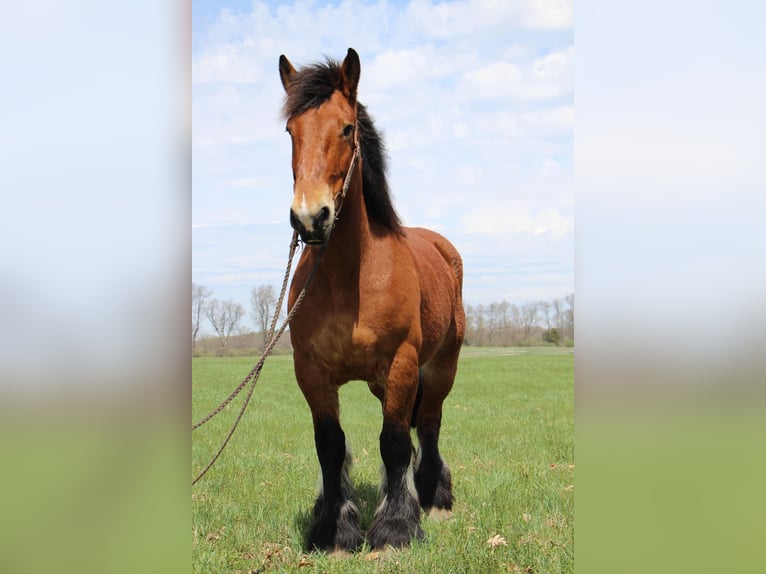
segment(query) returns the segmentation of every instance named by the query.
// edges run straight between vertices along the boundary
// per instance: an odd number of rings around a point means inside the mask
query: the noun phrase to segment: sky
[[[358,99],[367,106],[386,142],[389,158],[389,181],[397,209],[406,225],[427,227],[445,234],[463,255],[465,271],[464,300],[469,305],[505,300],[513,303],[560,298],[574,291],[573,99],[574,59],[572,3],[555,1],[517,2],[414,0],[410,2],[193,2],[192,9],[192,280],[208,287],[216,298],[235,300],[250,313],[249,292],[255,285],[272,284],[277,289],[283,275],[291,233],[288,216],[292,192],[289,139],[279,112],[284,94],[276,66],[282,53],[297,67],[330,57],[341,60],[352,46],[362,59]]]

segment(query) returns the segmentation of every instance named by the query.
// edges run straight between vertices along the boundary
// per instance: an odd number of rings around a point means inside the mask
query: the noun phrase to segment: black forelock
[[[317,107],[330,98],[334,91],[341,88],[342,83],[341,64],[333,59],[327,58],[325,63],[317,63],[306,66],[297,71],[291,76],[289,90],[282,109],[283,116],[288,119],[301,114],[309,109]]]

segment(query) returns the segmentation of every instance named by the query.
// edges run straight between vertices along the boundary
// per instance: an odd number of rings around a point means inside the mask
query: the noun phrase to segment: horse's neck
[[[359,268],[362,260],[372,241],[372,237],[362,190],[361,178],[355,178],[352,184],[340,210],[338,219],[331,234],[330,243],[324,256],[327,264],[350,270]]]

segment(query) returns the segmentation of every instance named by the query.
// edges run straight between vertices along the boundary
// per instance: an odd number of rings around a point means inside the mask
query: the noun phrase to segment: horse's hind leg
[[[414,417],[413,422],[417,428],[419,444],[415,469],[415,482],[421,506],[425,512],[437,516],[451,511],[453,502],[451,475],[449,468],[440,455],[438,446],[442,414],[442,405],[453,384],[456,372],[459,346],[454,350],[439,354],[426,364],[421,371],[422,394],[418,410]]]
[[[337,389],[324,385],[315,387],[305,378],[301,378],[296,367],[300,386],[312,411],[314,422],[315,445],[321,469],[321,489],[313,508],[313,519],[307,539],[307,549],[332,550],[336,549],[355,550],[362,544],[364,539],[359,524],[359,511],[352,498],[353,491],[349,475],[351,456],[346,444],[345,435],[339,423],[339,414]]]

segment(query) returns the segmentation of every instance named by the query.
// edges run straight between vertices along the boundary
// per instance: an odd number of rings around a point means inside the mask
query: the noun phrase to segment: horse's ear
[[[361,67],[359,57],[357,53],[353,48],[349,48],[346,57],[343,62],[341,69],[342,77],[342,84],[341,89],[344,94],[353,105],[356,102],[357,88],[360,76]]]
[[[291,81],[291,77],[296,71],[285,55],[280,55],[279,62],[279,67],[280,77],[285,91],[288,91]]]

